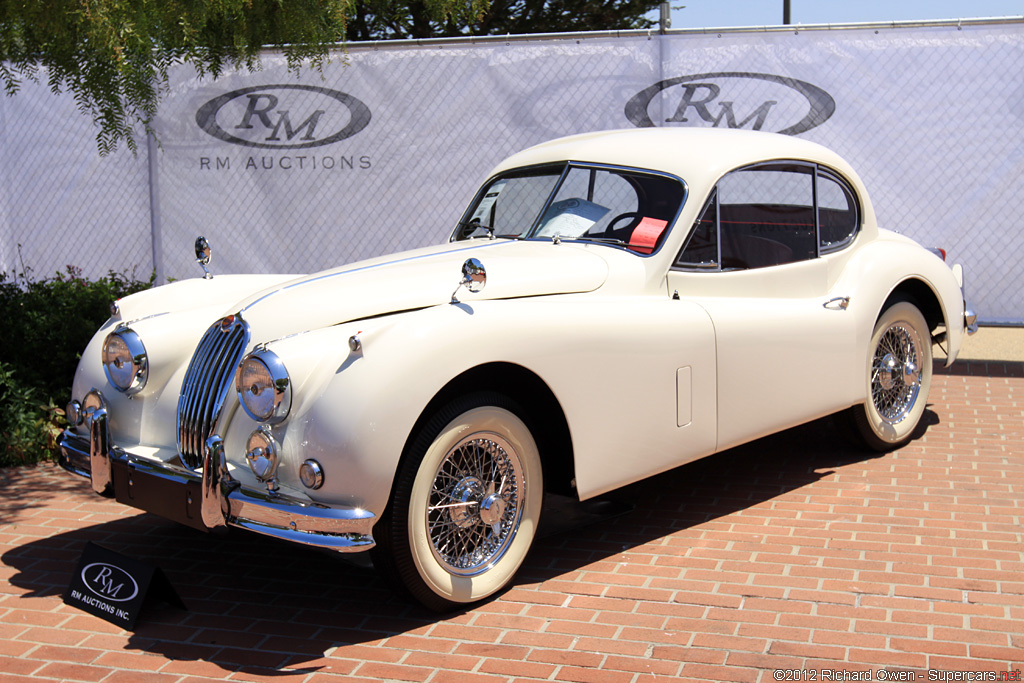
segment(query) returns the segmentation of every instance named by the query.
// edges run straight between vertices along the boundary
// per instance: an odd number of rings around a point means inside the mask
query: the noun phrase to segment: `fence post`
[[[161,223],[157,162],[157,154],[159,147],[153,133],[149,132],[147,136],[147,156],[150,210],[151,249],[153,265],[155,276],[155,285],[159,286],[165,282],[165,271],[162,254]]]

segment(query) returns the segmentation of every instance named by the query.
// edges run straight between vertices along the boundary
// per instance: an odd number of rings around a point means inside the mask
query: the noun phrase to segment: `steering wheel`
[[[604,232],[607,234],[614,232],[616,224],[625,220],[636,220],[642,218],[644,214],[641,212],[635,211],[633,212],[624,212],[614,217],[608,224]]]
[[[486,227],[482,225],[479,218],[474,218],[468,222],[460,223],[456,235],[456,240],[462,240],[469,239],[471,235],[480,229],[486,229]]]

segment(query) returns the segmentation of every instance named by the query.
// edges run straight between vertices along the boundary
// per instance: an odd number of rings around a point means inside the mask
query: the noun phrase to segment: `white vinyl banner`
[[[0,99],[3,180],[0,192],[0,268],[9,271],[26,263],[41,277],[72,263],[93,275],[115,270],[157,271],[159,281],[201,275],[191,253],[194,238],[203,233],[214,246],[213,272],[310,272],[365,257],[444,240],[489,169],[508,154],[540,141],[583,131],[640,126],[710,126],[758,129],[803,137],[830,146],[850,161],[869,187],[879,222],[930,246],[940,246],[967,269],[969,297],[985,322],[1024,322],[1024,236],[1017,222],[1024,211],[1024,136],[1020,136],[1024,97],[1024,23],[985,24],[645,35],[614,37],[578,34],[542,39],[357,46],[335,56],[322,72],[289,73],[280,57],[265,54],[261,71],[200,80],[185,66],[172,74],[171,87],[155,123],[159,143],[99,159],[90,121],[75,111],[70,96],[56,97],[40,86],[27,86],[16,97]]]

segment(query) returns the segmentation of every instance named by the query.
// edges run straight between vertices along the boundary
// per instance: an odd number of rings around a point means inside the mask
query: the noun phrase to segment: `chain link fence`
[[[0,270],[9,276],[16,271],[41,280],[69,267],[80,268],[91,275],[105,275],[109,269],[133,271],[143,280],[155,269],[152,254],[150,186],[146,155],[119,154],[102,159],[95,149],[93,122],[78,112],[70,95],[53,95],[46,86],[28,82],[15,97],[0,97]]]
[[[977,21],[742,30],[597,33],[351,45],[336,54],[322,74],[289,72],[278,54],[266,53],[261,71],[202,81],[184,66],[172,74],[171,89],[154,124],[159,139],[142,145],[137,156],[123,150],[103,159],[96,153],[92,123],[75,109],[73,99],[30,83],[14,98],[0,98],[0,269],[45,277],[72,265],[95,277],[114,269],[164,281],[200,275],[191,244],[202,233],[215,245],[214,272],[307,272],[444,240],[489,169],[510,153],[553,137],[591,130],[652,125],[756,128],[805,137],[833,148],[857,167],[871,194],[879,224],[950,252],[950,261],[965,263],[969,297],[985,322],[1024,323],[1022,241],[1018,217],[1024,213],[1024,136],[1020,135],[1024,95],[1024,22]]]

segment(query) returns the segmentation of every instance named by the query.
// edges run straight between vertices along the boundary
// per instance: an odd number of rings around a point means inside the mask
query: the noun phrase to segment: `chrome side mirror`
[[[470,293],[477,293],[483,290],[486,284],[486,270],[482,263],[476,258],[470,258],[465,261],[462,267],[462,279],[452,295],[450,303],[455,304],[459,303],[456,295],[459,289],[465,287]]]
[[[212,275],[206,266],[211,262],[212,255],[212,251],[208,240],[203,236],[198,236],[195,242],[195,250],[196,260],[203,269],[205,274],[204,279],[212,279]]]

